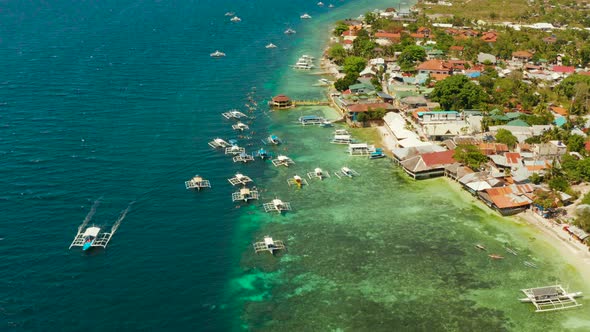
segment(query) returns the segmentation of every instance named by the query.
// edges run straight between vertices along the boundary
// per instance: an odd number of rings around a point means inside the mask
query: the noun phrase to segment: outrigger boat
[[[255,156],[253,157],[258,157],[264,160],[265,159],[271,158],[271,154],[263,148],[261,148],[253,154]]]
[[[497,260],[504,259],[504,257],[500,255],[496,254],[491,254],[487,256],[490,257],[492,259]]]
[[[386,156],[383,151],[382,148],[376,148],[374,152],[371,152],[370,156],[369,154],[369,159],[378,159],[383,158]]]
[[[252,161],[254,161],[254,157],[251,155],[246,153],[246,152],[242,152],[244,153],[241,153],[237,156],[236,156],[231,159],[235,162],[241,162],[246,163]]]
[[[269,144],[280,145],[282,142],[280,138],[275,135],[270,135],[270,136],[262,140],[264,142],[262,143]]]
[[[317,5],[321,7],[325,5],[324,4],[323,2],[318,2]]]
[[[246,148],[240,147],[237,145],[232,145],[232,146],[225,148],[225,154],[227,155],[229,154],[234,155],[238,155],[244,153],[245,153],[245,149]]]
[[[236,173],[234,177],[227,180],[234,186],[239,185],[245,185],[250,182],[253,182],[253,180],[249,177],[240,173]]]
[[[540,312],[553,311],[567,309],[581,306],[582,304],[578,303],[575,299],[583,296],[582,292],[568,292],[560,285],[555,285],[551,286],[547,286],[521,290],[525,295],[527,297],[519,299],[520,302],[527,303],[532,303],[536,308],[535,312]]]
[[[271,201],[271,202],[263,204],[264,210],[265,208],[265,212],[273,212],[275,211],[279,213],[279,214],[283,212],[284,211],[290,211],[291,207],[290,203],[286,202],[284,202],[281,200],[277,198],[276,198]]]
[[[305,116],[299,117],[298,122],[302,125],[304,126],[309,125],[321,125],[321,124],[326,122],[327,121],[325,118],[313,115],[307,115],[309,116]]]
[[[217,50],[209,55],[212,57],[225,57],[226,55],[225,53],[221,52],[218,50]]]
[[[230,21],[235,22],[239,22],[242,20],[237,16],[235,16],[231,18]]]
[[[525,261],[523,264],[528,267],[535,268],[536,270],[537,266],[535,263],[529,261]]]
[[[248,130],[249,128],[249,126],[248,125],[241,122],[237,122],[236,124],[232,125],[232,129],[240,131]]]
[[[328,120],[324,120],[321,124],[320,122],[320,127],[331,127],[333,126],[332,122]]]
[[[282,155],[279,155],[277,158],[272,160],[273,165],[277,166],[275,167],[284,166],[288,167],[289,165],[294,164],[294,161],[290,158],[286,156]]]
[[[289,28],[283,32],[286,34],[294,34],[297,32],[293,29]]]
[[[517,256],[518,255],[516,251],[514,249],[507,247],[505,247],[506,251],[511,254],[515,256]]]
[[[130,209],[132,203],[124,210],[122,212],[111,228],[109,232],[102,232],[101,228],[94,225],[86,228],[86,226],[94,213],[99,201],[96,201],[88,215],[79,227],[76,235],[69,247],[70,250],[73,247],[82,247],[82,251],[87,251],[94,247],[101,247],[106,248],[112,237],[115,233]]]
[[[309,14],[305,13],[299,17],[302,19],[310,19],[312,18]]]
[[[259,194],[255,187],[251,189],[245,187],[240,189],[240,191],[232,193],[232,200],[233,202],[240,201],[248,202],[250,200],[256,200],[259,198]]]
[[[208,145],[214,148],[226,148],[231,146],[232,145],[228,142],[220,138],[215,138],[215,139],[209,142]]]
[[[253,246],[255,250],[255,254],[256,253],[267,251],[274,255],[274,252],[278,250],[283,250],[286,248],[283,242],[279,240],[273,240],[273,238],[269,236],[265,236],[263,240],[264,241],[254,243]]]
[[[476,244],[475,247],[478,249],[485,251],[487,251],[487,250],[484,246],[480,244]]]
[[[325,178],[331,177],[330,176],[328,172],[324,172],[321,168],[315,168],[313,172],[308,172],[307,174],[308,178],[312,179],[314,177],[319,179],[322,180]]]
[[[264,47],[268,49],[272,48],[276,48],[278,46],[274,45],[276,44],[270,43]]]
[[[304,185],[308,185],[308,182],[304,179],[301,177],[297,175],[296,175],[291,178],[287,180],[287,182],[289,186],[293,185],[299,187],[297,188],[301,188]]]
[[[353,141],[352,137],[348,134],[339,135],[337,134],[332,138],[331,143],[338,144],[349,144],[353,143]]]
[[[190,180],[189,181],[185,181],[185,185],[186,189],[196,189],[200,191],[203,188],[211,188],[211,186],[209,180],[206,180],[201,177],[202,176],[196,175]]]
[[[222,116],[227,119],[238,119],[247,118],[249,117],[245,114],[237,110],[233,109],[232,110],[222,113]]]
[[[354,170],[347,167],[342,167],[341,169],[335,172],[335,175],[339,178],[345,177],[349,177],[351,178],[355,176],[359,176],[360,174]]]
[[[226,11],[225,16],[235,16],[235,12],[227,12]]]
[[[345,129],[336,129],[333,134],[336,135],[350,135],[350,133]]]

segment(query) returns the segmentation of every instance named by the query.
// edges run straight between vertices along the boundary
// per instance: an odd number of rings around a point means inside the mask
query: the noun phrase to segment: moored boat
[[[225,53],[221,52],[218,50],[217,50],[209,55],[212,57],[225,57],[226,55]]]
[[[302,19],[310,19],[312,18],[309,14],[305,13],[299,17]]]
[[[293,29],[289,28],[285,30],[284,33],[287,34],[294,34],[297,32]]]
[[[375,159],[384,158],[385,156],[384,152],[383,152],[382,148],[376,148],[375,151],[370,153],[369,158],[370,159]]]
[[[230,21],[235,22],[239,22],[242,20],[237,16],[235,16],[231,18]]]
[[[268,44],[264,47],[268,49],[271,48],[276,48],[277,46],[275,44],[271,43]]]

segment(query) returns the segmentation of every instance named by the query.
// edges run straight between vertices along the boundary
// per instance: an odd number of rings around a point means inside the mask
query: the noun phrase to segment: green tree
[[[421,47],[416,45],[408,46],[403,50],[398,59],[398,62],[402,70],[407,71],[413,70],[417,62],[421,62],[425,60],[427,55],[425,50]]]
[[[456,160],[462,163],[475,170],[479,169],[483,163],[487,162],[487,156],[483,154],[477,146],[473,145],[469,145],[460,145],[456,147],[453,157]]]
[[[560,191],[564,192],[570,188],[569,182],[567,180],[564,176],[558,176],[553,178],[548,182],[549,186],[552,190]]]
[[[444,79],[444,80],[437,82],[434,89],[430,95],[433,100],[439,102],[444,109],[469,109],[478,108],[483,101],[485,101],[486,97],[485,93],[481,87],[472,82],[465,75],[454,75]]]
[[[328,51],[328,57],[334,61],[336,63],[340,65],[342,64],[347,55],[347,52],[341,44],[334,44]]]
[[[358,73],[353,72],[349,74],[344,75],[346,76],[335,81],[334,86],[338,91],[344,91],[348,89],[350,85],[352,85],[356,83],[358,77]]]
[[[585,139],[583,136],[579,135],[570,135],[567,144],[568,151],[576,152],[580,153],[584,152],[585,148]]]
[[[356,56],[350,56],[344,59],[343,67],[343,70],[346,75],[356,74],[355,81],[358,76],[358,72],[359,73],[366,67],[367,63],[367,62],[364,58]]]
[[[349,30],[349,26],[343,22],[337,22],[335,27],[333,31],[333,34],[338,37],[340,37],[344,31],[345,31]]]
[[[511,148],[515,147],[518,142],[518,140],[509,130],[503,129],[499,129],[496,134],[495,138],[498,143],[502,143],[507,145],[507,146]]]

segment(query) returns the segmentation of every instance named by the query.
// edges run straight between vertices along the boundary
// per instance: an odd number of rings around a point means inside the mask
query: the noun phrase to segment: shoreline
[[[518,223],[523,223],[532,230],[537,230],[543,233],[547,242],[560,253],[561,257],[569,263],[573,265],[583,278],[584,281],[590,282],[590,248],[573,238],[556,224],[535,214],[529,209],[516,215],[507,217],[499,215],[497,212],[491,209],[479,200],[474,198],[471,203],[499,216]],[[369,127],[376,129],[380,134],[379,142],[367,142],[373,144],[377,144],[384,147],[386,154],[391,156],[391,150],[397,147],[397,142],[383,123],[382,125],[375,127]],[[338,66],[329,59],[326,55],[327,51],[333,43],[328,41],[322,54],[321,62],[322,74],[331,76],[334,80],[344,76],[338,70]],[[341,116],[345,116],[342,111],[335,103],[334,99],[330,94],[332,87],[326,87],[327,92],[331,107]],[[452,185],[453,181],[444,177],[448,186],[462,193],[469,194],[461,186],[457,187]],[[348,128],[352,128],[347,122]]]

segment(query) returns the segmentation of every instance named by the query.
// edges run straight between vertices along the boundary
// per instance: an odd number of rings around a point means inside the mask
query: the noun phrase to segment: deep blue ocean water
[[[358,14],[373,1],[357,1],[355,5],[338,2],[330,15],[327,8],[318,8],[313,1],[179,1],[115,0],[76,1],[54,0],[50,1],[11,1],[0,4],[0,60],[0,187],[0,248],[0,330],[44,331],[179,330],[227,330],[237,325],[242,308],[227,296],[228,281],[239,269],[240,254],[248,249],[234,243],[240,235],[235,223],[242,212],[229,201],[232,189],[225,179],[243,167],[257,180],[263,180],[265,167],[237,166],[221,154],[212,152],[206,142],[217,136],[228,138],[234,136],[229,123],[219,115],[225,110],[242,107],[247,93],[256,86],[256,97],[260,104],[277,92],[278,83],[285,84],[285,69],[302,51],[320,53],[320,37],[305,40],[301,34],[286,36],[282,33],[288,26],[299,30],[305,23],[313,33],[313,22],[330,22],[348,11]],[[108,248],[87,254],[68,247],[94,202],[101,199],[91,223],[110,226],[133,201],[131,208]],[[211,180],[214,190],[198,193],[186,191],[183,182],[198,173]],[[253,125],[258,140],[274,125],[261,112]],[[243,22],[231,23],[224,12],[234,10]],[[208,56],[218,48],[229,55],[219,60]],[[306,11],[315,17],[311,22],[302,22],[298,17]],[[270,41],[280,46],[272,51],[263,47]],[[317,89],[309,93],[315,97],[321,92]]]

